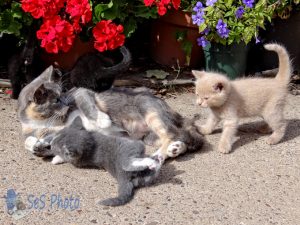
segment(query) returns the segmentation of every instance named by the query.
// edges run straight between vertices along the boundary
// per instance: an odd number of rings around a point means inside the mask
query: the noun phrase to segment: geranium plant
[[[202,36],[198,38],[198,44],[204,47],[210,42],[219,43],[226,45],[243,42],[246,44],[255,38],[257,43],[259,40],[259,28],[264,28],[266,20],[271,21],[274,9],[275,8],[273,4],[268,4],[266,0],[261,0],[257,1],[253,0],[209,0],[205,1],[198,1],[193,8],[193,23],[199,25],[199,31]]]

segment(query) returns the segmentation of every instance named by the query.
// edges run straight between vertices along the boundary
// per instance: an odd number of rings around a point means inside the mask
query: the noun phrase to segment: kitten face
[[[60,85],[51,82],[47,82],[43,84],[34,92],[33,97],[27,111],[36,117],[39,117],[44,119],[52,117],[52,116],[63,117],[67,114],[69,107],[62,99],[62,91]]]
[[[196,102],[196,103],[202,107],[219,107],[223,105],[226,101],[230,92],[231,86],[230,87],[230,82],[227,78],[223,76],[218,74],[205,72],[201,71],[192,71],[192,72],[197,79],[195,92],[197,97]]]
[[[67,162],[77,162],[83,156],[84,152],[87,154],[94,148],[95,141],[90,133],[84,129],[81,119],[77,117],[70,126],[66,127],[60,131],[58,133],[55,137],[51,142],[51,150],[54,155],[58,155],[62,158]]]

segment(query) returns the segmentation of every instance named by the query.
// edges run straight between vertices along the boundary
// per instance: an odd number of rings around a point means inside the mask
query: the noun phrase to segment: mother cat
[[[34,148],[50,148],[50,143],[56,132],[60,130],[71,123],[75,117],[79,115],[82,119],[84,126],[87,130],[97,130],[105,134],[121,135],[126,131],[130,138],[148,140],[152,137],[159,141],[160,147],[156,154],[161,156],[165,159],[168,157],[175,157],[187,151],[193,151],[198,150],[202,147],[203,143],[202,135],[198,133],[193,120],[185,119],[173,110],[162,100],[154,96],[148,91],[144,89],[113,89],[100,93],[95,93],[87,89],[80,88],[74,89],[67,93],[63,93],[60,83],[60,77],[53,67],[48,67],[42,74],[23,89],[18,100],[18,115],[22,126],[22,130],[25,137],[25,147],[34,152]],[[53,163],[58,163],[62,160],[55,157]]]

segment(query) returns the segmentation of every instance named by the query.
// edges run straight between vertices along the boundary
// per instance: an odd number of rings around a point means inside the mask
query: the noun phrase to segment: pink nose
[[[202,100],[201,99],[197,99],[196,102],[200,107],[202,104]]]

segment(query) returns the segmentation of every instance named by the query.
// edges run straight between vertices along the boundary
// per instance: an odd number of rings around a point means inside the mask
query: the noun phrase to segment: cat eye
[[[204,100],[208,100],[209,98],[208,97],[204,97]]]

